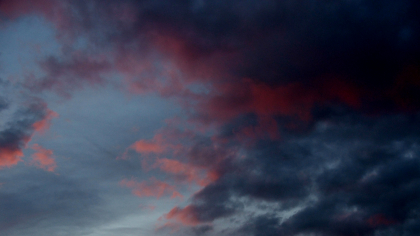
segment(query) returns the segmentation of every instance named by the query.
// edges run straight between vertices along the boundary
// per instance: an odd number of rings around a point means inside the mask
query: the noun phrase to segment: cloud
[[[185,109],[184,124],[179,125],[184,136],[156,136],[152,140],[141,139],[130,146],[155,168],[182,180],[199,182],[207,178],[201,190],[193,195],[187,206],[174,208],[165,215],[166,220],[197,228],[221,220],[234,220],[229,232],[224,231],[219,234],[248,235],[417,235],[419,231],[419,131],[420,92],[419,75],[420,62],[418,2],[413,0],[383,1],[379,4],[372,1],[295,1],[291,0],[231,1],[203,1],[135,0],[115,2],[113,1],[71,1],[51,18],[52,1],[34,1],[33,11],[40,13],[56,24],[58,35],[86,41],[86,47],[78,50],[71,40],[62,42],[71,53],[58,57],[48,57],[39,64],[46,76],[28,77],[26,87],[34,91],[55,90],[68,97],[75,89],[105,84],[110,80],[123,78],[127,91],[141,94],[154,93],[169,99],[176,99]],[[0,134],[1,166],[11,166],[20,161],[22,148],[27,143],[36,122],[43,119],[42,115],[35,119],[12,121]],[[174,186],[151,178],[151,182],[121,181],[122,185],[131,188],[136,195],[156,198],[177,193]],[[22,4],[21,10],[12,1],[3,1],[0,10],[9,17],[29,13],[28,1],[16,1]],[[261,203],[270,203],[277,207],[249,209],[252,203],[259,207]],[[118,76],[111,78],[106,76],[115,72]]]
[[[174,219],[183,224],[187,226],[195,226],[201,223],[197,218],[194,206],[189,205],[184,208],[180,208],[176,207],[166,214],[165,217],[167,219]]]
[[[9,17],[15,18],[17,17],[35,12],[41,13],[47,15],[53,14],[53,11],[58,2],[59,1],[51,0],[34,0],[36,1],[23,0],[13,1],[9,0],[5,0],[0,3],[0,11],[4,14]]]
[[[39,145],[35,144],[31,147],[36,151],[33,155],[33,163],[37,166],[51,172],[54,172],[57,165],[54,158],[52,158],[53,152],[52,150],[46,149]]]
[[[133,189],[133,194],[139,197],[155,197],[158,199],[162,197],[164,195],[172,195],[169,197],[173,198],[177,198],[177,197],[182,199],[183,197],[179,192],[175,190],[175,187],[170,185],[166,182],[160,181],[154,178],[152,178],[148,181],[143,181],[139,183],[134,180],[127,180],[125,179],[120,182],[120,185]]]
[[[26,87],[35,92],[41,92],[45,90],[52,90],[63,96],[70,97],[73,90],[82,88],[86,85],[96,85],[104,84],[105,80],[102,75],[110,71],[111,66],[105,57],[99,58],[94,58],[94,57],[75,52],[68,60],[63,61],[55,57],[51,56],[40,62],[40,68],[45,72],[45,76],[38,78],[34,76],[30,76],[26,78],[25,85]]]
[[[222,164],[228,169],[223,176],[194,195],[192,202],[184,213],[183,208],[176,208],[169,218],[183,222],[186,216],[196,220],[195,224],[211,222],[217,219],[223,219],[246,213],[241,199],[248,199],[252,202],[269,202],[279,204],[273,208],[261,208],[262,215],[249,218],[238,231],[246,235],[268,235],[289,234],[293,235],[317,233],[325,235],[370,235],[376,233],[392,233],[412,235],[416,234],[411,225],[416,223],[416,212],[419,205],[417,192],[420,177],[419,166],[418,131],[417,118],[409,122],[405,116],[388,116],[380,119],[368,118],[361,122],[362,117],[337,117],[327,123],[319,123],[316,129],[303,136],[294,134],[285,141],[262,142],[251,148],[246,158],[234,160],[230,165]]]
[[[252,1],[245,3],[236,0],[229,3],[203,1],[199,4],[194,1],[173,2],[161,0],[157,1],[124,1],[118,4],[108,2],[90,1],[91,7],[80,1],[69,2],[67,8],[63,13],[71,22],[68,27],[59,29],[61,34],[72,34],[85,40],[97,49],[67,55],[64,61],[50,56],[41,65],[48,75],[31,86],[36,88],[57,89],[62,93],[86,84],[104,84],[102,75],[111,71],[118,72],[126,78],[129,90],[138,92],[153,91],[165,96],[184,97],[184,102],[195,96],[201,102],[193,109],[208,121],[215,119],[231,119],[246,112],[270,115],[285,115],[307,120],[312,118],[312,110],[318,106],[345,105],[368,113],[396,111],[403,109],[415,109],[418,105],[415,91],[419,90],[419,85],[413,82],[419,65],[416,28],[416,17],[412,10],[418,6],[414,1],[407,0],[397,3],[388,0],[382,7],[363,1],[354,2],[340,1],[333,4],[327,1],[311,2],[306,0],[299,6],[292,1]],[[207,93],[198,92],[192,88],[194,84],[205,84]],[[121,20],[121,14],[126,15],[130,20]],[[106,54],[96,53],[102,50]]]
[[[51,110],[48,109],[47,108],[45,117],[43,119],[36,122],[32,125],[35,131],[36,131],[42,134],[43,133],[47,130],[49,129],[50,123],[53,118],[57,118],[59,116],[58,113],[55,112]]]
[[[1,148],[0,162],[0,166],[5,167],[9,167],[15,165],[19,162],[21,161],[21,157],[23,157],[23,154],[21,150],[11,150],[8,148]]]
[[[137,141],[130,147],[136,151],[136,152],[145,154],[154,153],[161,153],[165,151],[165,147],[157,143],[145,140],[141,140]]]
[[[22,108],[15,113],[12,120],[6,123],[5,127],[0,131],[0,149],[2,150],[0,156],[0,167],[9,167],[15,165],[22,160],[23,154],[22,149],[24,149],[31,138],[36,126],[40,128],[44,128],[43,123],[46,127],[46,120],[50,119],[49,115],[51,111],[47,110],[45,103],[35,100],[26,108]]]
[[[195,139],[189,132],[179,131],[172,130],[170,126],[156,134],[152,140],[140,140],[131,145],[130,148],[141,154],[142,165],[143,169],[149,171],[153,169],[157,169],[173,177],[178,184],[187,183],[195,183],[201,186],[205,186],[218,178],[217,172],[213,171],[211,162],[213,161],[225,154],[221,150],[219,153],[211,147],[207,147],[203,144],[198,149],[198,145],[193,149],[186,143],[188,143]],[[199,157],[202,161],[206,161],[208,163],[200,163]],[[124,157],[128,155],[127,150],[124,155]],[[213,160],[203,160],[206,158],[210,158]],[[186,156],[188,156],[188,160],[184,160]],[[214,154],[219,156],[208,156]],[[167,158],[172,155],[172,159]],[[192,160],[196,160],[195,164]],[[212,145],[211,143],[206,145]]]

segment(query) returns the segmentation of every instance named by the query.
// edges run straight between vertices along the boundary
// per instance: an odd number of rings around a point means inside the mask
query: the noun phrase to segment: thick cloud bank
[[[8,24],[28,16],[43,17],[54,28],[61,51],[36,59],[38,73],[27,73],[20,76],[17,83],[26,94],[36,97],[52,92],[65,99],[72,99],[79,90],[109,87],[132,96],[157,96],[176,102],[182,109],[181,115],[166,120],[166,124],[147,138],[124,139],[118,160],[129,163],[141,158],[135,167],[106,165],[106,173],[122,174],[118,185],[140,198],[154,197],[157,202],[166,197],[182,201],[160,216],[160,224],[153,233],[159,234],[202,235],[321,235],[336,236],[401,235],[412,236],[420,234],[420,56],[420,5],[418,1],[324,0],[252,0],[244,1],[176,0],[75,1],[55,0],[20,1],[4,0],[0,2],[0,23]],[[22,150],[34,132],[48,128],[48,121],[59,116],[47,108],[48,98],[16,111],[15,118],[0,130],[0,168],[15,166],[23,156]],[[55,171],[57,165],[51,157],[53,151],[37,146],[33,147],[43,155],[39,162],[45,170]],[[99,193],[85,196],[83,192],[67,203],[80,209],[80,204],[90,204]],[[136,172],[153,174],[140,180],[123,174]],[[9,108],[8,99],[0,97],[0,113]],[[13,213],[1,211],[0,220]],[[185,186],[198,186],[198,191],[192,192]],[[57,210],[53,213],[59,215],[68,211]]]

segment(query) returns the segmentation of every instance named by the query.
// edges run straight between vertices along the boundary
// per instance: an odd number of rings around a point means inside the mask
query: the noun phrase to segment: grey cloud
[[[400,235],[415,235],[418,223],[418,212],[420,208],[420,193],[419,189],[420,179],[420,169],[418,127],[418,114],[416,117],[394,116],[379,118],[357,118],[350,122],[342,117],[330,120],[326,124],[318,123],[317,128],[303,136],[295,135],[282,142],[263,142],[254,149],[249,150],[250,154],[246,161],[235,161],[218,181],[208,186],[194,196],[193,202],[198,219],[205,221],[228,217],[234,212],[239,213],[243,210],[237,197],[245,197],[259,201],[278,202],[281,208],[269,210],[266,216],[251,217],[238,233],[244,230],[250,235],[295,235],[302,234],[343,235],[368,235],[395,232]],[[303,207],[300,211],[289,218],[282,219],[279,213],[292,207]],[[209,215],[213,210],[218,213]],[[406,121],[413,118],[412,122]]]

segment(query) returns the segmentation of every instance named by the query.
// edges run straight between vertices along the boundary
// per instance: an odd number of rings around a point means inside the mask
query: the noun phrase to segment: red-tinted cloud
[[[71,92],[77,89],[81,89],[87,85],[91,86],[104,84],[106,81],[104,77],[112,68],[112,66],[107,60],[106,56],[102,55],[94,55],[86,54],[77,50],[76,52],[70,54],[66,60],[62,60],[51,56],[39,62],[39,66],[45,73],[45,75],[41,77],[31,76],[26,77],[25,84],[26,87],[35,92],[41,92],[45,90],[52,90],[58,93],[60,96],[71,97]]]
[[[34,144],[31,148],[35,150],[36,152],[32,155],[33,159],[32,163],[36,166],[51,172],[54,172],[57,166],[55,159],[51,156],[53,156],[53,151],[48,149],[46,149],[41,146],[37,144]]]
[[[203,163],[198,163],[196,164],[188,162],[188,160],[181,161],[175,158],[181,158],[185,159],[186,155],[194,159],[193,155],[189,154],[191,147],[189,146],[194,137],[187,133],[181,133],[171,132],[170,129],[163,129],[162,131],[155,135],[153,139],[149,140],[140,140],[131,145],[130,148],[143,155],[142,164],[145,170],[157,169],[171,175],[179,183],[195,183],[201,186],[204,186],[216,180],[219,175],[212,169],[214,165],[203,165]],[[222,157],[214,156],[212,158],[213,161]],[[166,157],[172,155],[172,159]],[[219,154],[215,152],[214,154]],[[123,156],[127,154],[126,152]]]
[[[177,197],[182,199],[184,197],[177,191],[176,191],[175,187],[165,182],[157,180],[158,179],[152,178],[148,181],[144,181],[140,182],[140,183],[134,180],[127,180],[125,179],[120,182],[120,185],[127,187],[132,189],[132,193],[137,196],[140,197],[155,197],[158,199],[165,195],[170,195],[171,198],[177,198]]]
[[[290,116],[304,121],[308,121],[312,119],[312,110],[316,104],[321,105],[328,102],[339,102],[354,107],[360,107],[360,92],[352,85],[343,81],[327,80],[321,83],[310,84],[296,83],[290,83],[285,85],[271,86],[263,83],[259,83],[246,79],[236,82],[232,82],[216,86],[214,90],[207,99],[204,99],[198,108],[199,114],[202,114],[205,119],[225,122],[242,114],[250,113],[254,113],[261,117],[278,116]],[[263,121],[267,127],[266,131],[271,129],[270,125],[267,126],[267,119]]]
[[[36,122],[32,125],[35,131],[36,131],[42,134],[43,133],[50,128],[51,121],[53,118],[57,118],[59,116],[58,113],[55,112],[51,110],[47,109],[45,117],[43,119]]]
[[[34,14],[40,15],[44,17],[54,24],[57,28],[63,31],[68,30],[75,27],[73,21],[70,16],[68,11],[69,9],[65,2],[60,0],[4,0],[0,2],[0,14],[3,14],[7,17],[13,19],[23,16]]]
[[[370,226],[372,227],[387,226],[392,225],[397,223],[396,221],[386,217],[385,215],[381,214],[378,214],[371,216],[367,221]]]
[[[204,186],[215,180],[214,175],[207,174],[207,176],[203,174],[206,172],[205,168],[200,167],[187,163],[183,163],[177,160],[165,158],[157,158],[155,162],[151,167],[153,168],[157,168],[166,173],[174,175],[176,179],[181,180],[181,182],[186,181],[189,183],[193,183],[194,182],[201,186]]]
[[[21,111],[21,117],[15,118],[18,122],[14,120],[6,124],[6,128],[0,131],[0,167],[8,167],[18,164],[23,156],[23,150],[31,139],[35,131],[36,132],[44,133],[49,127],[51,119],[58,116],[58,114],[48,109],[45,103],[37,101]],[[39,146],[35,145],[33,148],[40,152],[36,156],[36,162],[43,168],[53,171],[55,167],[55,163],[52,163],[50,159],[50,154],[48,154],[50,150],[46,150]]]
[[[141,154],[160,154],[168,152],[176,152],[180,150],[178,149],[182,149],[182,145],[180,145],[179,140],[174,140],[172,136],[171,136],[166,133],[158,132],[151,140],[147,140],[143,139],[137,141],[129,147],[132,149]]]
[[[1,148],[0,149],[0,168],[5,167],[9,167],[15,165],[19,162],[22,161],[21,158],[22,156],[23,158],[23,152],[19,149],[12,149],[5,147]]]
[[[138,140],[140,141],[136,141],[132,146],[131,144],[131,148],[135,150],[136,152],[144,154],[155,153],[161,153],[165,151],[165,147],[164,147],[158,143],[152,141],[142,140]]]
[[[6,0],[0,2],[0,11],[4,14],[10,17],[14,18],[18,17],[22,15],[29,14],[35,12],[41,13],[47,16],[52,16],[54,13],[54,9],[59,1],[53,0]]]

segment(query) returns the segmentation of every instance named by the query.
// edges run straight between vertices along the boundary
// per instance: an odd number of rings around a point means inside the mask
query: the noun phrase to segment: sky
[[[420,236],[420,43],[420,2],[413,0],[228,0],[0,0],[0,235],[9,236],[159,236],[163,235],[188,236]]]

